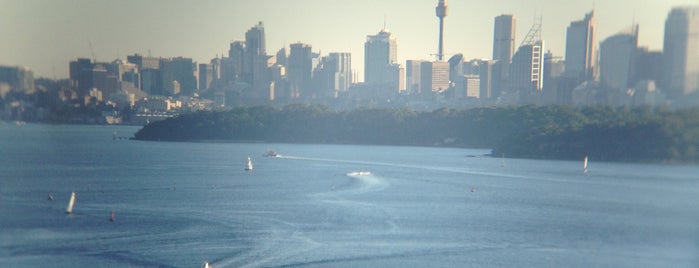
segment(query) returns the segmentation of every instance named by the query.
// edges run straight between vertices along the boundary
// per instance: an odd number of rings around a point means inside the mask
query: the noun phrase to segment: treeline
[[[197,112],[149,124],[134,134],[137,140],[202,141],[208,140],[307,143],[336,143],[444,146],[480,148],[491,148],[494,156],[555,159],[580,159],[586,154],[592,159],[604,161],[686,162],[697,162],[699,156],[699,109],[671,110],[660,108],[642,107],[638,108],[590,107],[578,109],[562,106],[536,106],[481,108],[466,110],[441,109],[430,112],[417,112],[406,109],[360,109],[349,111],[333,111],[324,106],[302,105],[292,105],[280,109],[266,106],[236,108],[225,112]]]

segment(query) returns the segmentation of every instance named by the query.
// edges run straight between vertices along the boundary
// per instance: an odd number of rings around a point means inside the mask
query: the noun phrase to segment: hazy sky
[[[397,36],[399,62],[403,65],[406,59],[433,59],[437,49],[438,21],[434,9],[438,0],[206,0],[200,1],[165,0],[0,0],[0,65],[19,65],[33,68],[36,77],[67,78],[69,61],[81,57],[91,58],[90,42],[97,61],[110,61],[136,53],[164,57],[185,56],[206,64],[216,55],[227,54],[229,43],[234,40],[243,40],[245,32],[259,21],[264,21],[268,54],[273,54],[281,48],[295,42],[310,44],[314,51],[326,55],[331,52],[352,52],[352,67],[359,72],[359,78],[363,80],[363,50],[367,35],[375,35],[383,26],[385,16],[388,29]],[[543,36],[548,50],[559,56],[564,54],[566,28],[571,21],[582,19],[594,6],[597,23],[597,42],[631,25],[634,20],[640,24],[640,45],[662,50],[664,21],[671,7],[680,5],[699,4],[699,0],[447,0],[449,14],[445,21],[445,54],[463,53],[466,58],[490,58],[492,54],[493,17],[502,14],[514,14],[517,20],[517,46],[531,27],[535,14],[543,14]]]

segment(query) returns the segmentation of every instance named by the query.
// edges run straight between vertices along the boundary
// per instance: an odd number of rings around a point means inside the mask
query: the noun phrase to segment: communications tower
[[[439,0],[436,9],[436,15],[439,19],[440,23],[439,28],[439,42],[438,61],[443,61],[444,52],[443,51],[443,35],[444,19],[447,15],[448,11],[446,3],[446,0]]]

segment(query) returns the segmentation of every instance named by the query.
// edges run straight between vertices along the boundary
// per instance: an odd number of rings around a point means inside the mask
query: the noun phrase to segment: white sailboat
[[[245,169],[247,171],[252,171],[253,169],[253,165],[250,157],[247,158],[248,162],[247,160],[247,165]]]
[[[588,170],[588,156],[586,155],[583,160],[583,173],[586,174],[587,174]]]
[[[66,212],[67,214],[71,214],[73,210],[73,207],[75,203],[75,199],[76,195],[75,192],[72,192],[71,195],[68,206],[67,207]]]

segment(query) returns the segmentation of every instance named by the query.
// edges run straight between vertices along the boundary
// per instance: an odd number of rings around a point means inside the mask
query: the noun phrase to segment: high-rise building
[[[165,95],[176,95],[178,94],[191,95],[196,91],[197,87],[196,79],[194,75],[195,65],[191,58],[176,57],[178,58],[166,59],[161,59],[162,84]]]
[[[449,77],[450,71],[450,66],[449,62],[444,62],[440,61],[428,62],[426,61],[421,63],[421,77],[420,82],[421,88],[420,90],[423,94],[435,92],[441,92],[448,89],[450,86],[450,81]]]
[[[333,87],[334,91],[338,92],[345,91],[350,87],[351,83],[352,76],[351,61],[351,53],[330,53],[328,57],[330,63],[332,67],[332,73]]]
[[[484,99],[490,99],[494,97],[492,94],[493,68],[497,61],[491,60],[481,60],[479,64],[479,98]]]
[[[636,75],[638,80],[650,80],[655,81],[654,86],[662,80],[663,68],[663,52],[660,50],[650,50],[646,47],[639,47],[637,51],[636,60]]]
[[[286,69],[289,84],[290,96],[292,98],[307,97],[311,98],[312,84],[312,50],[310,45],[301,43],[290,44],[290,53],[287,60],[288,65]]]
[[[509,70],[513,55],[515,50],[516,20],[513,15],[505,14],[495,17],[494,21],[493,48],[493,62],[491,83],[487,83],[491,90],[486,98],[497,97],[504,91],[508,84]],[[481,97],[486,97],[482,95]]]
[[[283,66],[287,66],[287,57],[288,57],[286,48],[281,48],[276,54],[276,63]]]
[[[628,29],[605,39],[600,45],[600,83],[602,87],[609,89],[623,90],[634,87],[636,83],[636,64],[638,32],[638,26],[634,25]]]
[[[239,81],[243,82],[242,81],[245,57],[246,57],[246,46],[244,41],[234,41],[230,43],[228,58],[222,59],[222,67],[221,74],[222,80],[227,83],[231,83]]]
[[[544,64],[544,42],[540,40],[533,43],[520,46],[514,56],[512,61],[509,81],[509,90],[514,93],[518,93],[520,102],[530,102],[535,95],[542,92],[544,80],[543,78]]]
[[[18,67],[0,66],[0,83],[5,83],[9,85],[11,90],[17,92],[31,93],[35,91],[33,71],[26,67]]]
[[[208,64],[202,63],[203,64],[199,64],[199,78],[198,76],[199,82],[199,89],[202,90],[208,89],[211,85],[211,84],[214,80],[214,68],[212,64]]]
[[[419,94],[421,89],[421,64],[426,61],[418,60],[406,60],[406,89],[408,94]]]
[[[257,75],[255,69],[259,67],[259,65],[264,64],[262,56],[266,56],[266,47],[264,26],[262,22],[257,22],[259,23],[246,32],[245,37],[245,56],[243,62],[243,77],[244,81],[252,85]]]
[[[699,6],[675,7],[669,13],[665,25],[665,32],[663,52],[663,69],[664,73],[661,85],[667,92],[670,98],[678,100],[684,96],[699,92]]]
[[[144,56],[138,54],[134,54],[134,55],[127,56],[127,61],[131,63],[135,64],[138,66],[139,70],[150,69],[159,69],[160,67],[160,58],[158,57]]]
[[[381,85],[394,83],[399,78],[389,76],[389,69],[391,64],[397,64],[397,45],[396,38],[387,29],[383,29],[376,35],[369,35],[365,44],[365,77],[364,82],[373,85]]]
[[[565,64],[565,77],[575,80],[574,83],[578,84],[584,81],[595,79],[595,58],[597,55],[595,40],[595,29],[596,25],[594,17],[594,10],[586,14],[583,20],[575,21],[571,22],[567,28],[566,41]]]
[[[493,60],[501,61],[507,63],[511,62],[515,47],[516,21],[513,15],[508,15],[505,14],[495,17],[494,24],[493,54]]]

